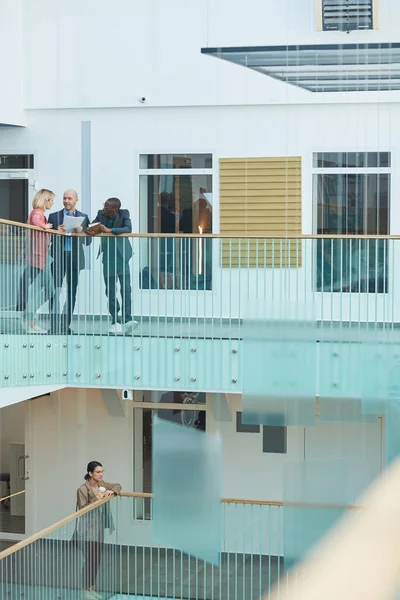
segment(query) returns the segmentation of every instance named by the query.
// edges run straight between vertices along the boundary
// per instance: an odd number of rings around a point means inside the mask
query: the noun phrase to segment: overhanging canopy
[[[377,43],[373,44],[309,45],[203,48],[200,52],[244,66],[269,76],[313,92],[330,92],[383,91],[400,90],[400,43]]]

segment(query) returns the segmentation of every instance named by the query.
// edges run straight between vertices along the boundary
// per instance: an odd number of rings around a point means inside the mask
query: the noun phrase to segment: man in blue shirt
[[[70,326],[76,300],[77,289],[80,271],[85,268],[85,259],[83,249],[83,245],[91,242],[91,237],[65,236],[53,236],[50,252],[53,259],[52,270],[55,289],[55,293],[50,303],[51,311],[55,309],[56,313],[53,317],[52,330],[56,333],[71,333]],[[85,232],[89,224],[89,216],[77,210],[78,196],[76,190],[65,190],[63,197],[63,209],[49,215],[48,221],[53,225],[53,229],[65,232],[64,219],[66,215],[84,218],[82,225],[74,229],[75,233]],[[59,310],[59,298],[64,278],[66,279],[67,291],[66,301],[61,314],[57,314]]]

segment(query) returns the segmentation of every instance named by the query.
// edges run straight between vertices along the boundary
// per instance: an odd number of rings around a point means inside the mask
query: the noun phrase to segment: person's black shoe
[[[66,327],[59,326],[57,327],[51,327],[49,334],[54,335],[72,335],[73,333],[70,327],[64,326]]]

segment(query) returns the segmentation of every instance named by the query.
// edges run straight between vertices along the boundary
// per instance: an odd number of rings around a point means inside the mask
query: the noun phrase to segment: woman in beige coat
[[[104,550],[104,530],[108,528],[111,534],[115,529],[108,503],[105,503],[80,517],[75,534],[77,541],[81,542],[85,554],[82,574],[84,591],[83,600],[97,600],[102,597],[94,591],[97,574]],[[97,461],[91,461],[87,466],[87,472],[85,476],[85,483],[80,486],[77,491],[77,511],[99,500],[119,494],[122,487],[116,483],[108,483],[103,481],[104,470],[102,464]]]

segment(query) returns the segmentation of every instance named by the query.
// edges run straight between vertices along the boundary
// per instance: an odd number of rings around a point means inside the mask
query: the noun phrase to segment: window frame
[[[143,231],[141,226],[143,221],[141,210],[141,176],[157,176],[197,176],[206,175],[211,176],[212,182],[213,206],[212,233],[219,233],[219,224],[216,223],[215,214],[216,194],[215,192],[218,181],[216,178],[216,161],[218,162],[216,154],[213,150],[193,150],[189,151],[177,150],[147,150],[138,152],[137,157],[138,185],[138,220],[140,233],[148,233],[148,231]],[[140,163],[141,156],[157,155],[155,154],[164,155],[200,155],[209,154],[212,159],[212,167],[207,169],[177,168],[169,168],[157,169],[141,168]],[[148,222],[148,214],[145,221]],[[219,209],[217,213],[219,216]]]
[[[150,176],[167,177],[171,177],[206,176],[211,178],[212,192],[212,234],[219,233],[219,189],[218,166],[219,162],[217,154],[214,150],[200,148],[195,150],[159,149],[150,148],[138,151],[136,160],[138,200],[137,208],[138,224],[139,233],[144,234],[149,234],[147,207],[145,213],[142,212],[142,181]],[[170,155],[179,156],[210,155],[212,167],[208,168],[145,168],[141,167],[141,157],[152,155]],[[214,272],[214,259],[212,259],[211,272]],[[161,288],[167,291],[176,291],[176,287],[171,290],[167,288]],[[150,292],[152,288],[139,288]],[[212,287],[203,290],[207,292],[212,291]],[[187,292],[194,291],[190,289],[181,288]],[[142,270],[142,264],[140,264],[138,269]],[[180,234],[176,234],[178,238]]]

